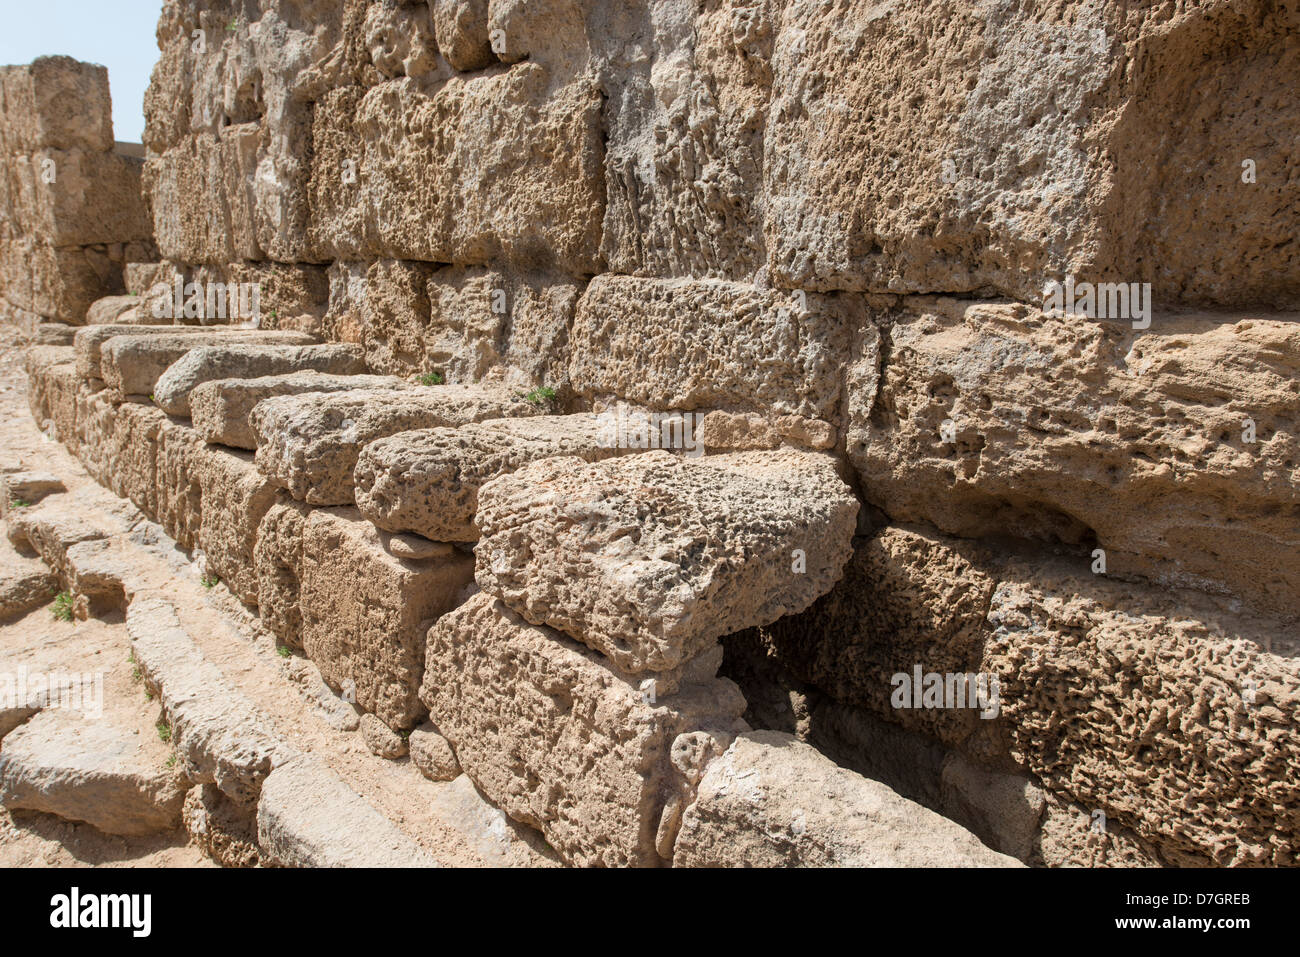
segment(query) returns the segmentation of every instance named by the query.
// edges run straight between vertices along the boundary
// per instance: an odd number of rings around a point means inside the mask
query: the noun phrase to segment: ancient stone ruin
[[[262,0],[258,3],[167,0],[159,23],[142,161],[113,146],[105,70],[61,57],[3,69],[0,100],[0,297],[15,356],[0,499],[9,538],[0,577],[0,799],[15,829],[47,815],[129,841],[160,834],[223,865],[754,866],[1271,866],[1300,864],[1300,164],[1300,7],[1272,0],[859,3],[854,0]],[[96,721],[55,699],[58,668],[100,681]]]

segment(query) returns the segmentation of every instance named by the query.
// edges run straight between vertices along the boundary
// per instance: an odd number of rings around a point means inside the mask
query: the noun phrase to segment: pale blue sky
[[[154,65],[159,56],[154,33],[162,5],[161,0],[0,0],[0,64],[25,64],[42,55],[65,55],[108,67],[113,106],[115,139],[140,143],[143,132],[143,97]]]

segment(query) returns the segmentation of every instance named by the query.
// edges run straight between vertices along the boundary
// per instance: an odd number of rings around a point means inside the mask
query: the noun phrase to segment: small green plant
[[[237,32],[238,28],[238,23],[237,19],[235,20],[231,20],[226,26],[226,32]]]
[[[177,761],[177,757],[175,753],[172,753],[168,758],[166,762],[166,767],[172,768],[176,765]]]
[[[147,689],[145,689],[144,696],[147,701],[152,701],[154,697],[153,692]]]
[[[433,371],[420,376],[418,380],[422,385],[428,386],[432,386],[444,384],[445,380],[442,374],[436,371]]]
[[[73,619],[73,599],[69,591],[64,591],[57,594],[51,607],[53,617],[57,620],[71,622]]]
[[[220,580],[217,576],[211,575],[206,575],[201,578],[201,583],[205,589],[212,589]]]
[[[533,405],[540,405],[544,403],[552,401],[556,398],[557,394],[553,388],[547,386],[543,386],[532,390],[525,394],[521,394],[518,396]]]
[[[281,658],[287,658],[291,656],[292,652],[290,648],[284,645],[277,645],[276,652]]]
[[[164,743],[170,743],[172,736],[172,728],[165,718],[160,718],[155,725],[160,740]]]
[[[9,506],[12,509],[18,509],[30,507],[31,503],[19,498],[10,499]]]
[[[134,656],[134,652],[133,651],[128,654],[128,662],[133,666],[132,671],[132,679],[137,682],[141,681],[143,676],[140,668]]]

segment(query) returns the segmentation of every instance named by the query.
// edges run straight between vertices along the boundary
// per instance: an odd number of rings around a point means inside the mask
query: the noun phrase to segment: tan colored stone
[[[736,283],[709,281],[641,279],[607,274],[593,279],[579,302],[571,342],[570,374],[574,391],[586,396],[612,395],[661,409],[733,407],[833,419],[838,413],[839,387],[835,370],[843,360],[851,324],[867,322],[862,299],[808,295],[804,311],[797,296]]]
[[[268,345],[258,344],[202,346],[191,350],[171,365],[158,380],[153,391],[154,401],[168,414],[187,418],[191,415],[190,394],[199,384],[220,379],[248,379],[307,371],[346,376],[365,373],[365,364],[359,347],[343,344],[307,345]]]
[[[327,375],[316,372],[297,372],[288,374],[244,379],[222,379],[205,382],[195,387],[190,396],[192,426],[207,442],[254,451],[258,442],[249,424],[250,413],[260,400],[275,396],[296,395],[309,392],[340,392],[352,390],[397,390],[414,387],[394,376],[348,375]]]
[[[400,560],[384,549],[375,529],[352,509],[316,509],[306,520],[303,528],[300,597],[302,647],[330,686],[395,730],[407,730],[418,724],[424,709],[417,697],[424,668],[425,633],[432,622],[453,607],[474,573],[472,558],[462,553],[422,562]]]
[[[121,395],[150,395],[158,380],[171,365],[200,344],[192,336],[152,334],[147,336],[121,335],[109,339],[101,348],[101,374],[106,385]],[[307,346],[316,341],[312,336],[297,332],[267,332],[250,330],[242,332],[213,332],[204,337],[202,344],[214,346],[243,344],[273,346]]]
[[[1300,501],[1300,397],[1293,384],[1300,371],[1300,325],[1286,317],[1158,316],[1147,332],[1070,315],[1054,319],[1031,307],[937,299],[911,301],[891,325],[891,355],[874,408],[869,392],[849,423],[847,446],[867,499],[899,522],[927,521],[960,536],[1007,535],[1101,546],[1110,574],[1143,574],[1170,585],[1230,591],[1286,615],[1300,597],[1300,532],[1293,517]]]
[[[427,723],[411,731],[408,742],[412,762],[426,778],[436,781],[450,781],[461,775],[461,768],[449,742],[435,730],[432,724]]]
[[[738,453],[690,459],[659,451],[591,464],[572,458],[543,460],[491,481],[480,490],[477,523],[483,537],[476,551],[478,584],[534,623],[549,625],[603,653],[628,673],[672,670],[710,647],[723,635],[801,611],[832,587],[850,556],[858,504],[826,456],[797,452]]]
[[[839,767],[816,750],[781,732],[759,731],[739,735],[723,755],[707,764],[695,801],[685,811],[672,863],[679,867],[919,867],[1016,867],[1019,863],[982,845],[976,837],[940,815],[904,798],[883,785]]]
[[[362,448],[371,441],[406,430],[436,427],[453,427],[490,418],[534,414],[537,409],[502,388],[445,385],[396,391],[381,390],[275,396],[260,401],[249,416],[249,424],[257,439],[257,463],[266,475],[297,498],[318,505],[351,504],[354,500],[353,471]]]
[[[393,532],[413,532],[435,541],[466,542],[479,538],[473,519],[478,506],[478,490],[484,483],[533,461],[560,456],[575,456],[589,462],[619,454],[598,417],[590,414],[562,416],[540,416],[519,420],[491,420],[466,426],[403,432],[371,442],[361,452],[354,472],[357,505],[363,515],[379,528]]]
[[[488,26],[488,0],[429,0],[438,47],[441,53],[456,70],[467,71],[481,69],[493,63],[496,59],[489,41]]]
[[[737,720],[745,704],[734,684],[720,678],[653,702],[606,667],[601,657],[549,629],[529,625],[488,594],[479,593],[440,620],[429,632],[427,665],[421,695],[441,733],[451,742],[462,767],[489,799],[516,820],[541,830],[563,859],[578,866],[663,866],[655,841],[667,800],[686,786],[670,757],[673,742],[681,734],[701,731],[727,735],[745,727]]]

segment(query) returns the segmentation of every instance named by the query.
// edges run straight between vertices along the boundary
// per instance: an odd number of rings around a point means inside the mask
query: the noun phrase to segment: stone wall
[[[267,0],[259,4],[168,1],[158,27],[160,57],[147,98],[145,183],[162,262],[133,274],[132,283],[259,283],[264,338],[192,344],[171,327],[79,336],[74,350],[31,353],[34,408],[96,473],[206,559],[325,680],[394,733],[437,730],[486,797],[578,864],[868,862],[869,827],[817,844],[770,836],[815,811],[778,800],[783,781],[816,780],[847,803],[876,785],[815,770],[808,744],[971,830],[991,848],[1033,864],[1295,864],[1300,558],[1300,267],[1291,238],[1300,222],[1295,175],[1300,117],[1282,97],[1297,67],[1300,7],[1271,0],[1125,4],[707,0],[608,4],[575,0]],[[596,414],[616,409],[697,416],[705,459],[611,448],[595,438]],[[897,678],[915,673],[996,678],[996,708],[897,703]],[[370,376],[338,375],[296,351],[317,340],[354,345]],[[748,805],[728,785],[754,773],[766,783]]]
[[[154,258],[148,208],[141,191],[142,160],[128,144],[114,144],[107,69],[65,57],[41,57],[29,65],[0,67],[0,270],[0,309],[27,328],[50,321],[82,325],[93,301],[125,291],[123,265]]]

